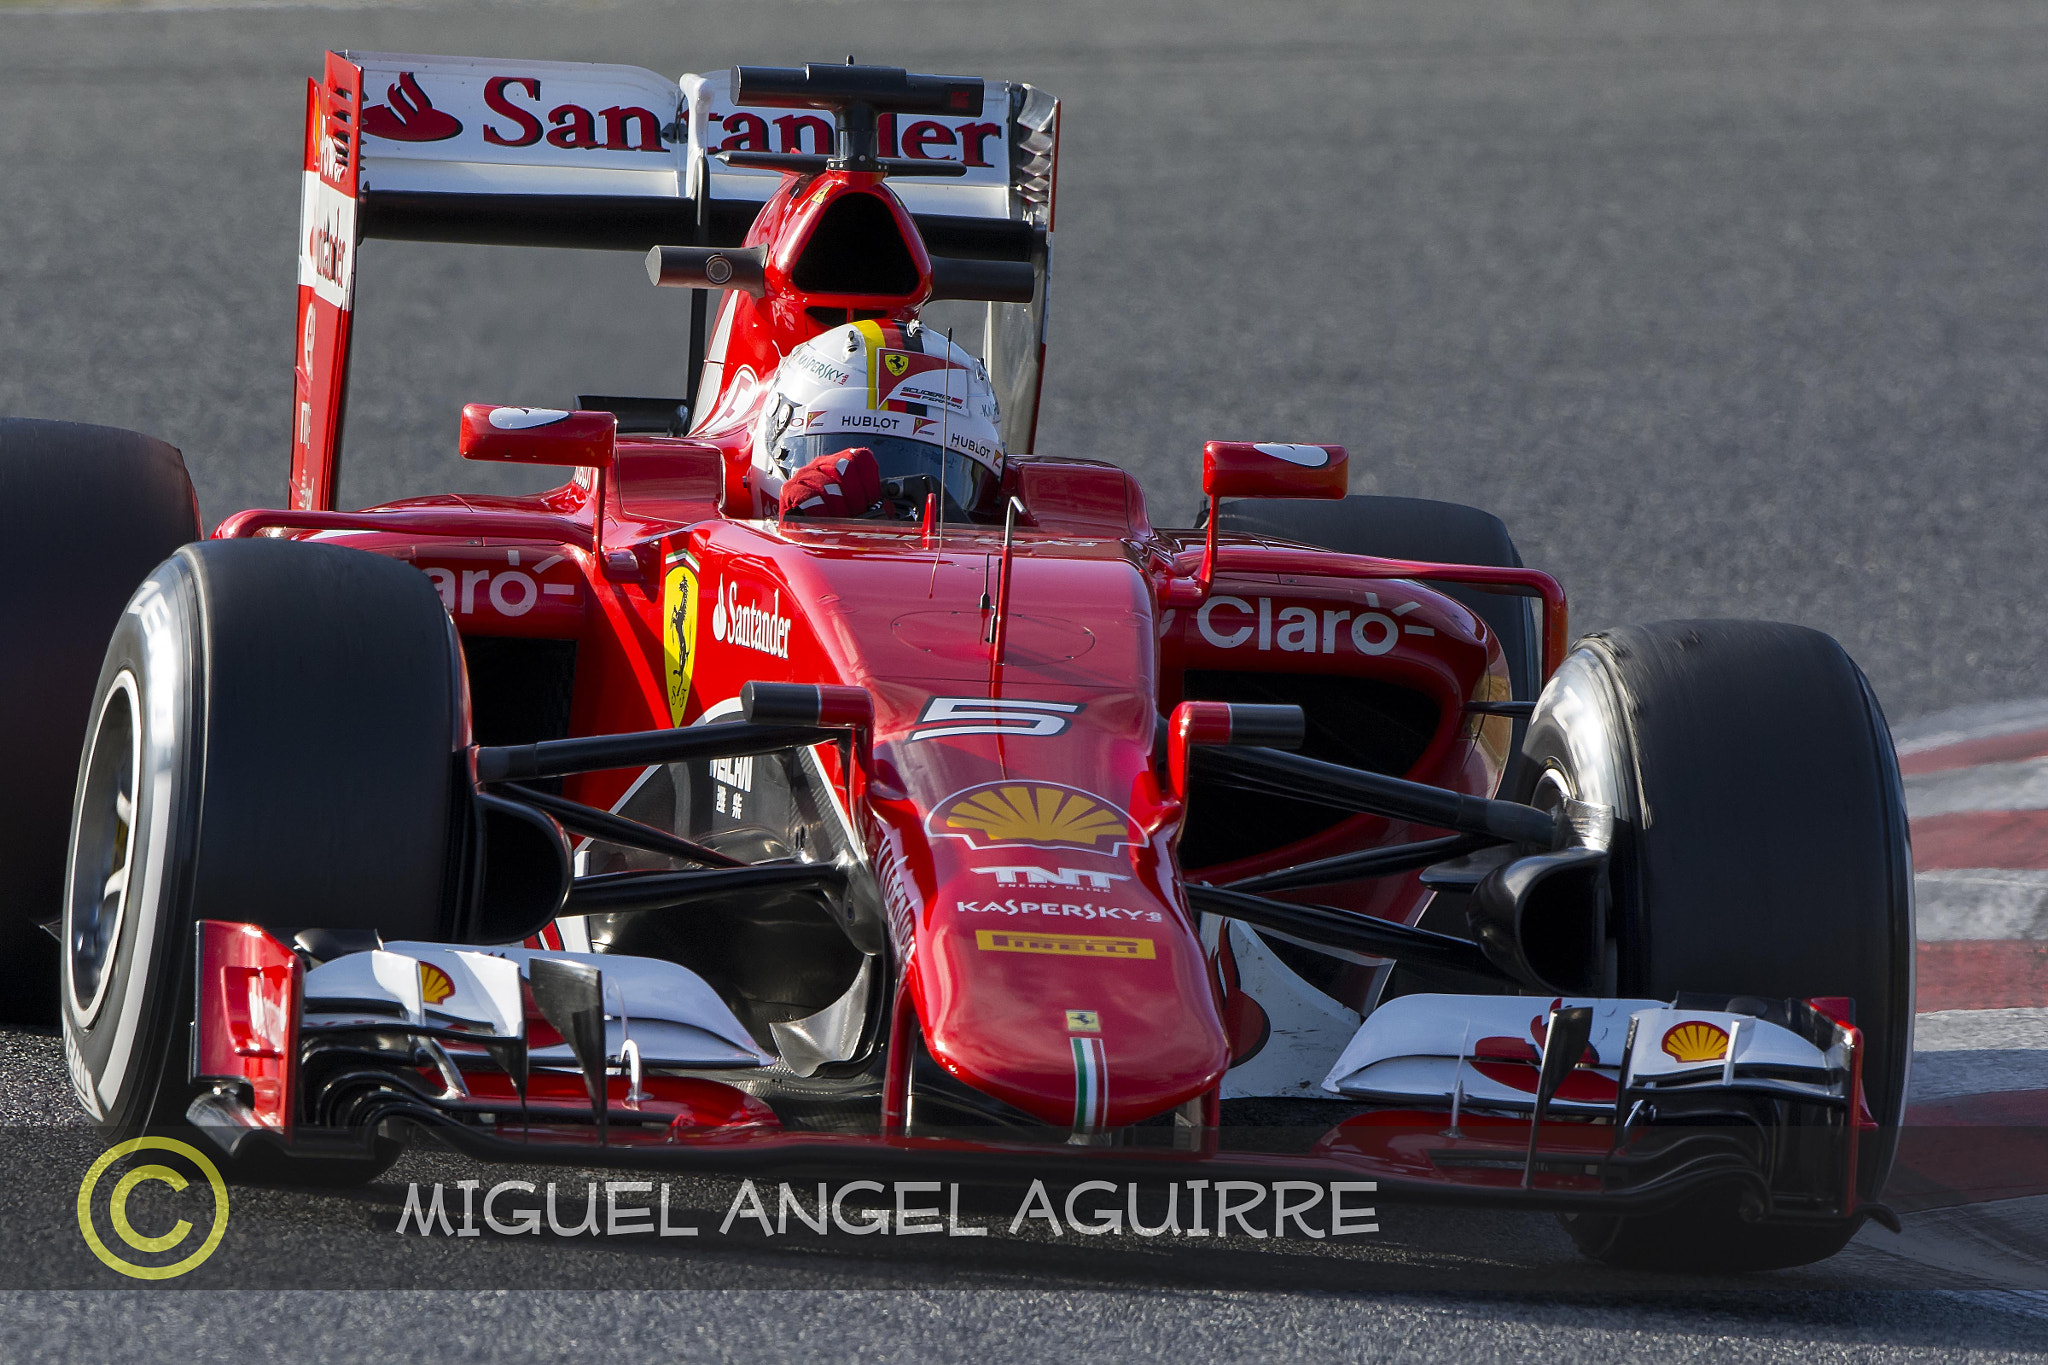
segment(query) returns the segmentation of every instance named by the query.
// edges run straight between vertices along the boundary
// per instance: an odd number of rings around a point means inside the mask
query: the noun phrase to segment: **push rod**
[[[1347,950],[1421,966],[1433,966],[1492,981],[1508,979],[1486,957],[1477,943],[1410,927],[1373,916],[1331,907],[1290,903],[1216,887],[1188,883],[1184,888],[1190,904],[1197,910],[1237,920],[1306,943]]]
[[[1392,875],[1421,868],[1497,845],[1499,841],[1488,836],[1459,834],[1371,849],[1331,857],[1230,882],[1229,889],[1249,893],[1261,893]]]
[[[611,843],[697,862],[710,867],[742,867],[748,864],[701,844],[668,833],[645,824],[528,787],[507,783],[496,794],[522,802],[548,814],[566,829]]]
[[[480,746],[476,752],[476,776],[480,782],[497,782],[701,759],[757,755],[842,739],[844,731],[805,726],[765,725],[738,722],[546,741],[517,746]]]

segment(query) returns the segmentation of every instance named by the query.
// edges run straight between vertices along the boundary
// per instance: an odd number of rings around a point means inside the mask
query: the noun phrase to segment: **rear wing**
[[[730,71],[673,80],[628,66],[350,52],[327,55],[322,78],[309,82],[301,218],[297,391],[290,504],[295,510],[332,508],[344,414],[357,247],[369,238],[645,252],[655,245],[738,246],[782,173],[726,165],[715,152],[831,153],[833,124],[818,111],[737,106]],[[982,350],[1003,411],[1006,443],[1019,454],[1032,448],[1042,370],[1056,175],[1058,102],[1030,85],[990,81],[978,112],[915,118],[881,115],[877,128],[883,156],[958,163],[964,172],[944,179],[906,178],[890,182],[933,252],[949,256],[1030,262],[1037,280],[1032,302],[989,304]],[[694,402],[710,314],[702,291],[693,291],[688,396]]]

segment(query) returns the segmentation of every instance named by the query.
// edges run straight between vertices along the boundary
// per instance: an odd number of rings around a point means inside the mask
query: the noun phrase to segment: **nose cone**
[[[918,947],[918,1004],[929,1050],[951,1075],[1051,1124],[1093,1129],[1136,1123],[1208,1091],[1225,1070],[1227,1051],[1206,961],[1194,931],[1176,910],[1142,889],[1135,878],[1063,866],[1054,858],[999,859],[948,882],[932,906]]]

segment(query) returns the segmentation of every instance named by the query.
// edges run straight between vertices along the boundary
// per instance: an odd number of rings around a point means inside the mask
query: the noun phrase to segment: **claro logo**
[[[561,597],[573,604],[578,591],[575,581],[543,582],[540,577],[565,560],[561,555],[550,556],[524,570],[520,566],[520,551],[507,551],[508,567],[502,569],[434,566],[420,566],[422,571],[433,583],[450,615],[468,616],[484,609],[505,617],[522,617],[547,597]]]
[[[1226,650],[1250,646],[1259,651],[1337,654],[1345,641],[1359,654],[1374,656],[1392,651],[1401,635],[1434,636],[1432,627],[1400,621],[1420,604],[1408,601],[1387,611],[1372,609],[1361,611],[1293,605],[1276,606],[1272,598],[1260,597],[1252,601],[1228,595],[1211,596],[1195,614],[1196,630],[1209,645]],[[1371,608],[1380,606],[1376,593],[1366,597]]]

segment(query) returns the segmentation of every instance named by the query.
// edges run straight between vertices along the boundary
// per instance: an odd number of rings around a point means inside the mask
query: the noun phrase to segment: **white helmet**
[[[1005,459],[998,427],[1000,413],[985,369],[972,354],[921,325],[866,321],[831,329],[797,347],[781,365],[755,431],[753,462],[761,492],[772,501],[784,480],[817,457],[864,445],[875,454],[887,498],[907,516],[921,513],[927,493],[944,490],[949,517],[994,518]]]

